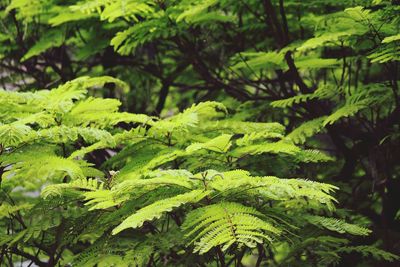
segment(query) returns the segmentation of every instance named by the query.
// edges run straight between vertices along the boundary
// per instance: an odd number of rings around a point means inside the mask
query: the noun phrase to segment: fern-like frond
[[[399,45],[394,42],[386,42],[388,43],[384,44],[373,51],[368,57],[371,61],[373,63],[377,62],[378,63],[384,63],[394,61],[400,61],[400,50]]]
[[[238,54],[231,58],[232,64],[232,68],[235,70],[246,70],[247,72],[252,71],[250,72],[258,71],[262,69],[270,68],[275,69],[284,69],[284,54],[280,52],[271,51],[269,52],[242,52]]]
[[[88,127],[70,127],[63,125],[59,126],[56,126],[41,130],[37,131],[34,136],[33,134],[31,139],[41,140],[45,141],[49,143],[65,143],[72,142],[77,140],[81,137],[87,144],[105,140],[109,146],[113,146],[114,142],[112,135],[108,132],[104,130]]]
[[[372,230],[353,224],[351,224],[339,219],[325,217],[312,215],[313,216],[309,215],[304,217],[308,222],[316,226],[340,233],[348,233],[354,235],[358,235],[365,236],[370,234]]]
[[[308,163],[312,163],[325,162],[332,161],[335,159],[334,158],[318,150],[312,149],[305,149],[307,150],[302,150],[295,155],[295,161],[299,162]]]
[[[185,110],[183,112],[169,118],[155,122],[153,126],[149,131],[149,134],[154,135],[159,135],[160,133],[185,132],[192,128],[197,127],[200,122],[212,121],[213,120],[225,116],[227,111],[225,106],[221,103],[212,101],[204,102],[194,105],[193,105]]]
[[[125,179],[129,179],[124,181],[120,183],[112,188],[113,193],[118,194],[116,195],[124,194],[128,193],[132,195],[142,195],[155,189],[159,187],[167,186],[171,187],[172,186],[176,186],[181,187],[187,189],[193,189],[193,181],[189,179],[189,177],[185,175],[179,176],[168,175],[168,173],[159,176],[155,178],[143,179],[136,179],[136,173],[134,173],[134,179],[130,179],[129,173]]]
[[[128,228],[136,228],[142,226],[144,222],[155,219],[160,218],[165,212],[169,212],[178,207],[188,203],[195,203],[199,201],[209,194],[211,192],[200,190],[194,190],[189,192],[166,199],[161,200],[147,206],[139,210],[135,213],[126,219],[118,226],[112,232],[114,235]]]
[[[75,79],[64,84],[59,86],[59,87],[50,91],[41,90],[38,94],[43,96],[44,99],[39,103],[44,109],[52,112],[61,113],[65,113],[71,110],[74,105],[74,100],[79,100],[84,98],[87,92],[88,88],[99,86],[100,87],[107,83],[113,83],[122,88],[126,90],[127,86],[125,83],[117,79],[108,76],[96,77],[92,78],[90,77],[84,76]]]
[[[128,20],[132,19],[137,22],[138,20],[138,16],[144,17],[154,12],[154,2],[146,0],[121,1],[100,0],[100,1],[95,0],[93,1],[86,1],[70,6],[70,10],[77,12],[82,12],[83,14],[87,14],[98,13],[101,20],[107,20],[110,22],[112,22],[118,18],[123,18]]]
[[[31,209],[34,205],[29,203],[26,203],[18,205],[11,205],[5,202],[3,202],[0,206],[0,219],[4,217],[9,217],[17,212],[21,211],[22,210],[27,210]]]
[[[180,4],[178,8],[183,10],[177,15],[176,19],[177,23],[184,21],[191,24],[209,24],[219,22],[230,22],[234,21],[234,17],[224,12],[212,11],[209,10],[216,5],[221,4],[221,1],[211,0],[207,0],[205,1],[185,1]]]
[[[14,123],[10,124],[0,125],[0,143],[3,147],[7,148],[8,147],[16,147],[23,143],[28,139],[29,139],[29,135],[33,133],[33,131],[30,127],[23,124],[17,123]]]
[[[306,139],[320,132],[323,128],[323,122],[325,121],[326,117],[319,117],[321,118],[314,119],[301,124],[301,125],[288,134],[285,138],[290,139],[293,143],[297,144],[301,144],[305,143]]]
[[[42,190],[41,195],[44,198],[46,198],[54,196],[58,196],[62,195],[63,191],[70,189],[79,190],[102,190],[104,185],[101,181],[100,183],[97,179],[91,178],[93,179],[78,179],[74,180],[69,183],[58,184],[50,185],[47,186]]]
[[[129,199],[129,195],[120,195],[116,196],[111,190],[102,189],[102,190],[89,191],[89,192],[84,193],[85,199],[87,201],[85,204],[86,206],[90,206],[89,210],[104,209],[105,209],[119,205],[125,201]]]
[[[107,20],[111,22],[118,18],[132,19],[137,22],[139,22],[138,16],[145,17],[155,12],[153,7],[155,4],[153,1],[135,0],[129,2],[121,1],[114,1],[109,3],[111,4],[106,5],[102,11],[100,16],[101,20]]]
[[[153,14],[154,18],[140,22],[129,28],[121,32],[118,32],[115,37],[111,40],[111,44],[117,52],[123,55],[127,55],[135,51],[139,47],[160,38],[173,37],[178,33],[178,29],[171,24],[164,12],[160,11]]]
[[[220,192],[224,195],[228,196],[230,195],[235,196],[238,192],[241,194],[248,194],[250,197],[255,194],[266,200],[273,200],[282,201],[283,206],[296,202],[303,207],[317,208],[318,206],[322,208],[324,204],[330,210],[334,210],[334,203],[336,200],[329,194],[333,191],[337,189],[337,187],[327,184],[299,179],[281,179],[273,176],[257,177],[251,176],[248,172],[240,170],[236,170],[221,173],[213,171],[207,171],[210,181],[208,186],[213,189]]]
[[[222,202],[217,204],[212,205],[192,211],[188,214],[182,227],[188,237],[194,242],[195,247],[194,251],[203,254],[215,247],[222,246],[222,251],[226,250],[233,245],[243,245],[251,248],[255,247],[257,243],[272,242],[273,238],[281,233],[281,230],[263,218],[263,215],[252,207],[247,207],[238,203],[230,202]]]
[[[115,239],[103,237],[94,242],[91,246],[75,256],[71,262],[75,266],[89,267],[96,266],[102,267],[111,266],[115,266],[128,267],[133,265],[136,266],[143,266],[147,262],[154,250],[149,244],[139,239],[127,239],[123,238]]]
[[[400,33],[398,34],[386,37],[382,40],[382,43],[389,43],[397,41],[400,41]]]
[[[253,144],[257,142],[264,141],[269,141],[272,139],[282,139],[284,136],[282,134],[274,132],[255,132],[248,134],[244,134],[244,136],[243,137],[236,140],[236,144],[239,146],[247,146]]]
[[[65,40],[65,30],[63,29],[54,29],[46,32],[27,52],[21,59],[21,61],[25,61],[34,56],[37,56],[51,48],[61,46],[62,44]]]
[[[277,141],[279,142],[269,143],[257,144],[251,145],[244,147],[239,147],[232,150],[229,154],[233,156],[234,157],[243,157],[249,155],[256,155],[265,153],[278,154],[286,154],[293,155],[299,152],[300,148],[289,142],[281,141]]]
[[[58,26],[66,23],[78,21],[82,21],[95,17],[94,14],[90,14],[78,12],[74,12],[74,11],[67,7],[65,7],[55,16],[51,17],[48,21],[49,24],[54,27],[54,26]]]
[[[266,137],[271,136],[271,138],[278,138],[283,136],[285,130],[284,126],[278,123],[268,123],[250,122],[231,120],[220,120],[213,122],[207,122],[207,121],[202,124],[203,129],[208,132],[219,132],[221,131],[227,134],[243,134],[249,136],[243,136],[243,140],[246,140],[248,138],[255,140],[256,136],[261,135],[265,135]]]
[[[204,149],[220,153],[224,153],[227,152],[231,145],[231,141],[232,135],[224,134],[221,135],[208,141],[204,143],[196,143],[192,144],[186,148],[187,153],[192,153],[198,150],[203,149]]]
[[[323,125],[324,126],[332,124],[343,118],[349,117],[368,107],[369,106],[365,103],[360,102],[356,104],[353,104],[345,105],[338,109],[324,120]]]
[[[28,147],[17,151],[9,155],[1,156],[1,162],[2,166],[12,165],[4,174],[5,180],[4,182],[29,186],[36,187],[36,183],[40,181],[60,181],[67,176],[73,180],[78,179],[82,179],[86,177],[85,172],[85,168],[88,167],[83,161],[79,161],[63,158],[55,155],[52,151],[40,150],[40,147],[36,150],[32,150]]]
[[[316,97],[315,96],[314,94],[305,94],[303,95],[299,95],[291,97],[286,99],[276,100],[271,102],[271,106],[277,108],[285,108],[294,106],[295,104],[299,104],[305,102]]]
[[[121,103],[115,99],[108,99],[88,98],[84,100],[77,103],[71,110],[71,111],[64,116],[64,123],[68,125],[81,126],[87,127],[88,126],[103,128],[107,127],[112,126],[122,121],[127,123],[132,122],[143,124],[152,124],[153,120],[152,118],[148,116],[143,114],[139,114],[121,113],[117,112],[119,107]]]

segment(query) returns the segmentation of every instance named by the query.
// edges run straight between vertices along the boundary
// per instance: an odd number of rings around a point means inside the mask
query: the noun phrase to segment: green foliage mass
[[[353,235],[367,236],[370,230],[334,217],[342,217],[336,210],[333,192],[339,188],[332,185],[298,178],[279,178],[252,167],[254,160],[271,162],[283,159],[293,165],[331,159],[323,154],[310,155],[284,135],[284,126],[276,123],[243,122],[231,115],[223,104],[216,102],[203,102],[165,119],[118,111],[119,100],[90,97],[91,88],[111,82],[124,83],[108,77],[92,78],[85,77],[71,81],[52,90],[41,90],[32,93],[10,92],[2,91],[4,101],[15,108],[5,114],[0,130],[2,181],[1,226],[8,231],[1,236],[1,245],[15,255],[25,257],[40,266],[63,264],[91,266],[98,264],[105,266],[131,266],[152,263],[167,257],[167,265],[186,265],[188,261],[210,264],[216,259],[222,264],[240,252],[244,256],[266,247],[274,251],[286,244],[298,244],[309,238],[318,238],[320,231],[337,232],[349,238]],[[337,255],[354,251],[392,261],[396,256],[373,247],[336,247],[334,240],[328,252]],[[298,262],[299,251],[286,261]],[[323,255],[311,254],[321,262],[328,261]],[[28,253],[40,244],[39,250],[35,255]],[[128,130],[120,126],[121,122],[132,125]],[[160,243],[151,245],[155,236]],[[102,150],[104,158],[95,158]],[[110,149],[117,149],[117,153],[110,153]]]
[[[398,266],[400,252],[400,133],[400,45],[400,2],[396,0],[258,0],[0,0],[0,168],[0,266],[312,266]]]

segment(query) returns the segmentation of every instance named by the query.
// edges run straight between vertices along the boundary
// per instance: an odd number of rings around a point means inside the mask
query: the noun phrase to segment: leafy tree
[[[284,128],[281,124],[241,121],[236,114],[228,115],[226,107],[219,102],[203,102],[165,119],[118,111],[119,100],[89,97],[89,88],[111,82],[125,86],[121,81],[107,77],[92,78],[81,77],[51,90],[44,90],[30,93],[2,91],[3,113],[0,129],[2,180],[0,215],[3,232],[1,236],[2,260],[11,264],[21,257],[39,266],[65,265],[84,266],[187,265],[194,263],[202,265],[218,262],[222,267],[234,263],[239,266],[244,259],[251,261],[251,254],[257,254],[254,264],[295,265],[314,264],[323,265],[338,262],[343,253],[356,252],[391,261],[398,257],[373,246],[360,246],[350,243],[351,235],[366,236],[371,233],[362,223],[352,224],[345,222],[347,212],[335,211],[335,199],[332,194],[336,186],[313,181],[293,178],[283,179],[272,175],[279,172],[292,176],[291,168],[303,163],[324,162],[332,158],[318,151],[302,149],[284,135]],[[268,171],[255,168],[255,161],[264,161],[271,165]],[[284,160],[286,170],[278,170]]]
[[[98,221],[92,214],[115,208],[154,212],[144,224],[128,223],[129,228],[113,236],[90,237],[63,256],[66,262],[86,249],[87,255],[108,254],[109,262],[124,259],[128,244],[137,255],[151,255],[134,259],[141,265],[140,259],[146,259],[145,264],[187,264],[181,260],[206,264],[217,259],[218,264],[246,264],[251,252],[262,259],[257,264],[280,265],[327,265],[336,263],[346,266],[353,264],[383,266],[381,260],[396,258],[376,249],[376,245],[395,254],[400,254],[400,238],[399,121],[400,2],[396,0],[309,1],[283,0],[96,0],[74,1],[0,0],[0,56],[1,82],[7,96],[2,98],[2,139],[11,150],[3,149],[4,155],[26,143],[37,144],[36,132],[43,132],[45,142],[58,138],[54,157],[83,159],[107,174],[107,179],[80,171],[64,160],[61,165],[66,167],[49,176],[37,174],[42,180],[30,185],[30,190],[37,190],[40,183],[55,183],[53,176],[69,173],[64,183],[48,187],[45,200],[69,199],[75,209],[88,201],[89,212],[81,210],[88,222]],[[266,193],[276,217],[289,224],[284,230],[270,237],[267,230],[259,230],[255,249],[248,248],[249,242],[220,243],[219,249],[200,246],[211,229],[184,221],[186,217],[195,219],[226,209],[226,216],[210,218],[210,225],[220,226],[229,217],[236,218],[236,204],[249,207],[240,214],[266,220],[279,230],[273,218],[259,217],[252,209],[265,215]],[[279,210],[287,199],[276,199],[261,189],[265,178],[272,175],[291,178],[300,177],[337,186],[338,210],[310,203]],[[56,93],[32,93],[35,88],[64,88],[79,81],[79,88],[96,85],[91,95],[115,99],[83,98],[65,101]],[[351,239],[345,219],[359,226],[370,225],[373,232],[368,238]],[[196,195],[184,195],[203,188],[195,182],[202,179],[211,185],[210,193],[197,202]],[[153,239],[141,235],[135,246],[119,237],[129,232],[150,233]],[[108,207],[100,200],[104,193],[119,203]],[[139,181],[123,185],[124,175],[134,170],[140,173],[127,178]],[[155,179],[180,181],[191,180],[190,185],[172,185]],[[52,253],[27,251],[48,262]],[[151,204],[168,198],[173,199],[168,208]],[[77,78],[84,76],[95,77],[105,75],[120,78],[131,86],[110,78]],[[250,179],[256,188],[238,193],[234,187],[248,188]],[[184,169],[189,172],[161,174],[157,171]],[[25,165],[40,170],[42,165],[39,160]],[[73,190],[89,181],[96,189],[85,188]],[[23,99],[9,100],[9,94],[24,95]],[[29,159],[37,148],[29,148],[24,154]],[[129,195],[125,190],[140,191],[145,195]],[[160,181],[157,185],[146,185],[142,180]],[[277,180],[275,193],[281,192],[281,180]],[[123,222],[115,219],[115,225],[93,226],[111,228]],[[11,161],[4,166],[7,172],[16,162]],[[240,180],[224,183],[225,176]],[[235,168],[246,171],[230,176]],[[65,156],[58,148],[65,142]],[[24,100],[38,98],[27,106]],[[70,114],[60,121],[60,112]],[[332,235],[332,229],[347,236]],[[170,236],[156,235],[160,229]],[[118,113],[119,102],[122,110],[133,113]],[[260,244],[272,244],[264,251]],[[131,198],[143,201],[129,204]],[[55,238],[54,232],[42,238]],[[154,248],[151,252],[138,244]],[[375,261],[360,256],[375,256]],[[229,111],[227,117],[222,117],[224,109]],[[50,131],[55,120],[59,125]],[[189,235],[182,239],[177,232]],[[177,219],[173,230],[170,222]]]

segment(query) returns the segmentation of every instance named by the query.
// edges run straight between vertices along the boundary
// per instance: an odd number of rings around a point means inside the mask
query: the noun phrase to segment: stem
[[[225,261],[225,257],[219,245],[217,248],[217,253],[221,267],[226,267]]]
[[[258,244],[257,246],[258,252],[258,256],[257,261],[255,267],[259,267],[260,266],[265,255],[265,252],[263,247],[261,246],[263,245]]]

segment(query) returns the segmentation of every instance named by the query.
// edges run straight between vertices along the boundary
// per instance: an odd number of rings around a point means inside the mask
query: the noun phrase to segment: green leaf
[[[21,59],[21,62],[25,61],[32,57],[37,56],[43,53],[49,49],[52,48],[61,46],[63,44],[65,36],[65,32],[63,28],[59,29],[54,29],[47,32],[33,45]]]
[[[142,226],[144,222],[160,218],[164,213],[169,212],[176,208],[188,203],[194,203],[198,202],[205,197],[210,193],[209,191],[197,190],[193,190],[193,191],[173,197],[157,201],[152,204],[144,207],[123,221],[120,225],[113,229],[112,235],[117,234],[125,229],[130,228],[137,228]]]

